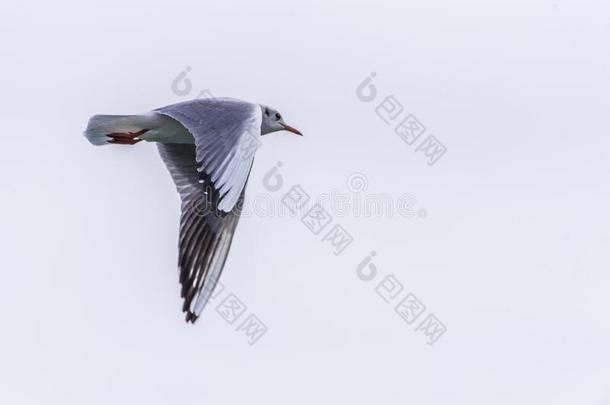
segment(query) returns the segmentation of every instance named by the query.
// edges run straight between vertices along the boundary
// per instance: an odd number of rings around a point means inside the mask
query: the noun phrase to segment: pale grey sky
[[[606,1],[317,1],[61,1],[3,2],[0,8],[2,159],[0,310],[0,402],[4,404],[380,404],[610,404],[609,244],[610,207],[608,106],[610,101],[610,4]],[[412,196],[413,216],[335,215],[331,225],[340,224],[354,240],[338,257],[322,233],[314,236],[298,217],[250,214],[241,220],[221,281],[225,287],[194,326],[185,323],[181,314],[176,266],[179,199],[154,145],[92,147],[81,134],[90,115],[136,113],[194,97],[207,88],[214,95],[235,97],[273,106],[306,135],[302,138],[279,132],[262,138],[247,192],[248,200],[276,204],[293,185],[299,185],[313,198],[336,191],[354,198]],[[427,130],[412,146],[393,133],[397,122],[411,113]],[[228,325],[215,308],[232,293],[248,307],[238,320]],[[394,310],[412,292],[427,308],[410,326]],[[396,120],[386,125],[375,109],[386,96],[393,96],[405,109]],[[238,325],[252,313],[269,328],[253,346]],[[433,134],[448,150],[432,167],[418,145]],[[448,329],[432,346],[418,325],[433,313]],[[356,87],[373,72],[377,98],[368,103],[357,98]],[[181,97],[172,91],[171,83],[185,68],[193,90]],[[263,178],[280,161],[281,191],[268,191]],[[404,288],[387,304],[381,284],[389,275]],[[370,264],[378,269],[373,281],[363,281],[357,275]],[[363,180],[365,188],[354,193],[352,179]]]

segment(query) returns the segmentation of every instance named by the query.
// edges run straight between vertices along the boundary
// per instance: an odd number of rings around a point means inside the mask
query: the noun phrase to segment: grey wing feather
[[[259,141],[262,113],[259,105],[227,98],[193,100],[168,106],[155,110],[174,119],[182,124],[195,138],[197,167],[212,188],[213,198],[217,209],[224,213],[231,212],[239,200],[246,183],[252,164],[256,147]]]
[[[195,144],[167,144],[157,143],[159,152],[168,169],[182,200],[182,209],[179,240],[179,267],[181,288],[181,295],[184,300],[183,310],[186,314],[186,322],[194,322],[201,313],[211,296],[218,281],[228,254],[235,229],[237,225],[244,196],[244,189],[240,189],[240,196],[233,210],[225,215],[218,215],[212,195],[212,188],[205,175],[198,171]]]

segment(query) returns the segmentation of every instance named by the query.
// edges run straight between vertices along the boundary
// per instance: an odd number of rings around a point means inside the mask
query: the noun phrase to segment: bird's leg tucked
[[[148,129],[143,129],[137,132],[115,133],[110,133],[105,136],[112,138],[108,143],[119,144],[125,144],[132,145],[141,141],[141,139],[136,138],[148,131]]]

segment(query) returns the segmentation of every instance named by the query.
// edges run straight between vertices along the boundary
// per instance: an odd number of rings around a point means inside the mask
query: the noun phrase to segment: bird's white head
[[[285,130],[301,136],[303,134],[295,128],[290,126],[285,123],[281,114],[277,110],[261,104],[262,116],[261,131],[261,135],[263,135],[274,132]]]

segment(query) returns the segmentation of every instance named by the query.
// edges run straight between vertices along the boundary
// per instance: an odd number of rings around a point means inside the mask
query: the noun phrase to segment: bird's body
[[[297,130],[285,124],[278,112],[265,106],[227,98],[193,100],[171,105],[138,115],[96,115],[91,118],[84,134],[93,145],[115,144],[132,145],[141,141],[156,142],[161,156],[167,167],[180,195],[182,203],[179,243],[179,260],[180,280],[187,321],[194,322],[203,310],[213,291],[224,266],[239,217],[244,191],[251,168],[259,136],[267,133],[284,130],[300,134]]]

